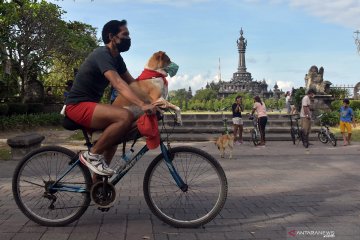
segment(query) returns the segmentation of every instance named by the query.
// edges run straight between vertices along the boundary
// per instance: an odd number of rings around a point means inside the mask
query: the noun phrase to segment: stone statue
[[[354,99],[356,100],[360,99],[360,82],[359,82],[355,85],[354,90]]]
[[[321,66],[319,70],[318,67],[314,65],[309,69],[308,74],[305,75],[305,84],[306,90],[310,89],[311,88],[315,90],[316,90],[316,94],[324,95],[329,93],[330,89],[331,82],[327,81],[324,81],[323,74],[324,76],[324,68],[322,67]]]

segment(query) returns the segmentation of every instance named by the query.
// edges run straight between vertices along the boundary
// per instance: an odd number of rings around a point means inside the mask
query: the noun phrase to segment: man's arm
[[[150,110],[154,110],[154,105],[152,109],[149,105],[150,104],[146,104],[140,99],[135,95],[129,86],[120,76],[117,72],[112,70],[109,70],[104,73],[104,75],[110,82],[115,89],[128,100],[132,103],[136,105],[141,107],[143,111]]]
[[[310,107],[308,106],[303,106],[305,116],[308,118],[310,118],[311,114],[310,113]]]
[[[126,72],[120,75],[120,76],[123,80],[129,84],[135,81],[135,80],[132,76],[127,70]]]
[[[355,116],[354,111],[351,112],[352,116],[352,120],[353,126],[355,129],[356,125]]]

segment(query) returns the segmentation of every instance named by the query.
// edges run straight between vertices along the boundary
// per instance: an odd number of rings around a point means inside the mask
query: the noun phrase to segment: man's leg
[[[345,123],[341,121],[340,122],[340,130],[343,137],[343,144],[344,146],[348,145],[348,142],[347,137],[345,131]]]
[[[239,126],[239,142],[242,143],[243,143],[243,135],[242,137],[243,133],[243,125],[242,122]]]
[[[308,137],[310,133],[311,127],[311,120],[307,118],[303,117],[302,119],[301,117],[301,125],[303,133],[304,141],[307,142],[308,142],[309,137],[308,139]]]
[[[349,146],[351,142],[352,128],[350,123],[346,123],[346,125],[348,136],[347,141],[348,139],[348,141]]]
[[[237,142],[238,140],[238,126],[239,125],[235,124],[233,126],[234,131],[233,129],[234,133],[233,131],[234,137],[234,141]]]
[[[91,149],[90,152],[83,153],[80,157],[83,163],[87,165],[91,170],[98,174],[106,175],[110,175],[114,173],[113,170],[108,168],[104,162],[105,157],[107,161],[111,161],[112,158],[116,150],[116,145],[122,137],[123,138],[129,129],[133,120],[133,116],[130,111],[114,106],[101,104],[97,104],[92,115],[92,119],[91,123],[90,128],[97,129],[104,129],[103,133],[95,144]],[[102,156],[105,154],[106,156]]]
[[[104,129],[102,134],[96,143],[91,149],[91,153],[98,154],[104,154],[104,151],[109,149],[113,147],[118,143],[121,138],[123,138],[128,131],[133,121],[133,115],[129,110],[109,105],[99,104],[95,108],[92,119],[91,128],[98,129]],[[114,154],[116,150],[112,149],[110,153]]]

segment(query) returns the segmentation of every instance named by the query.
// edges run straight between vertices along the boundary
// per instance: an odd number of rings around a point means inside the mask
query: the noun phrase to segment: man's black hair
[[[237,96],[236,96],[235,100],[236,102],[238,98],[239,99],[243,97],[239,95]]]
[[[349,99],[345,99],[344,98],[343,103],[350,104],[350,103]]]
[[[120,31],[120,27],[126,25],[127,23],[127,21],[125,20],[120,20],[122,21],[116,20],[112,20],[108,22],[107,22],[104,26],[102,30],[102,39],[105,45],[106,44],[110,42],[109,35],[110,33],[114,36],[118,34]]]

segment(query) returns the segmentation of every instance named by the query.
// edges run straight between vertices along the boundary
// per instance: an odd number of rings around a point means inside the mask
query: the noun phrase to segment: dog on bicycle
[[[166,53],[162,51],[158,51],[152,55],[145,66],[144,70],[138,78],[133,82],[128,85],[136,95],[142,100],[147,103],[152,103],[162,108],[169,108],[174,110],[177,116],[177,123],[181,125],[181,115],[180,108],[176,106],[165,100],[168,94],[168,82],[166,78],[169,74],[171,78],[176,74],[178,67],[175,63],[171,62],[170,58]],[[119,94],[113,103],[113,105],[123,107],[128,109],[134,114],[135,120],[143,114],[142,110],[137,106],[131,103],[123,96],[119,92]]]
[[[229,149],[229,159],[233,158],[232,157],[232,153],[234,144],[234,136],[229,134],[224,134],[217,138],[215,144],[219,150],[220,152],[220,157],[222,158],[226,157],[225,156],[226,149]]]

